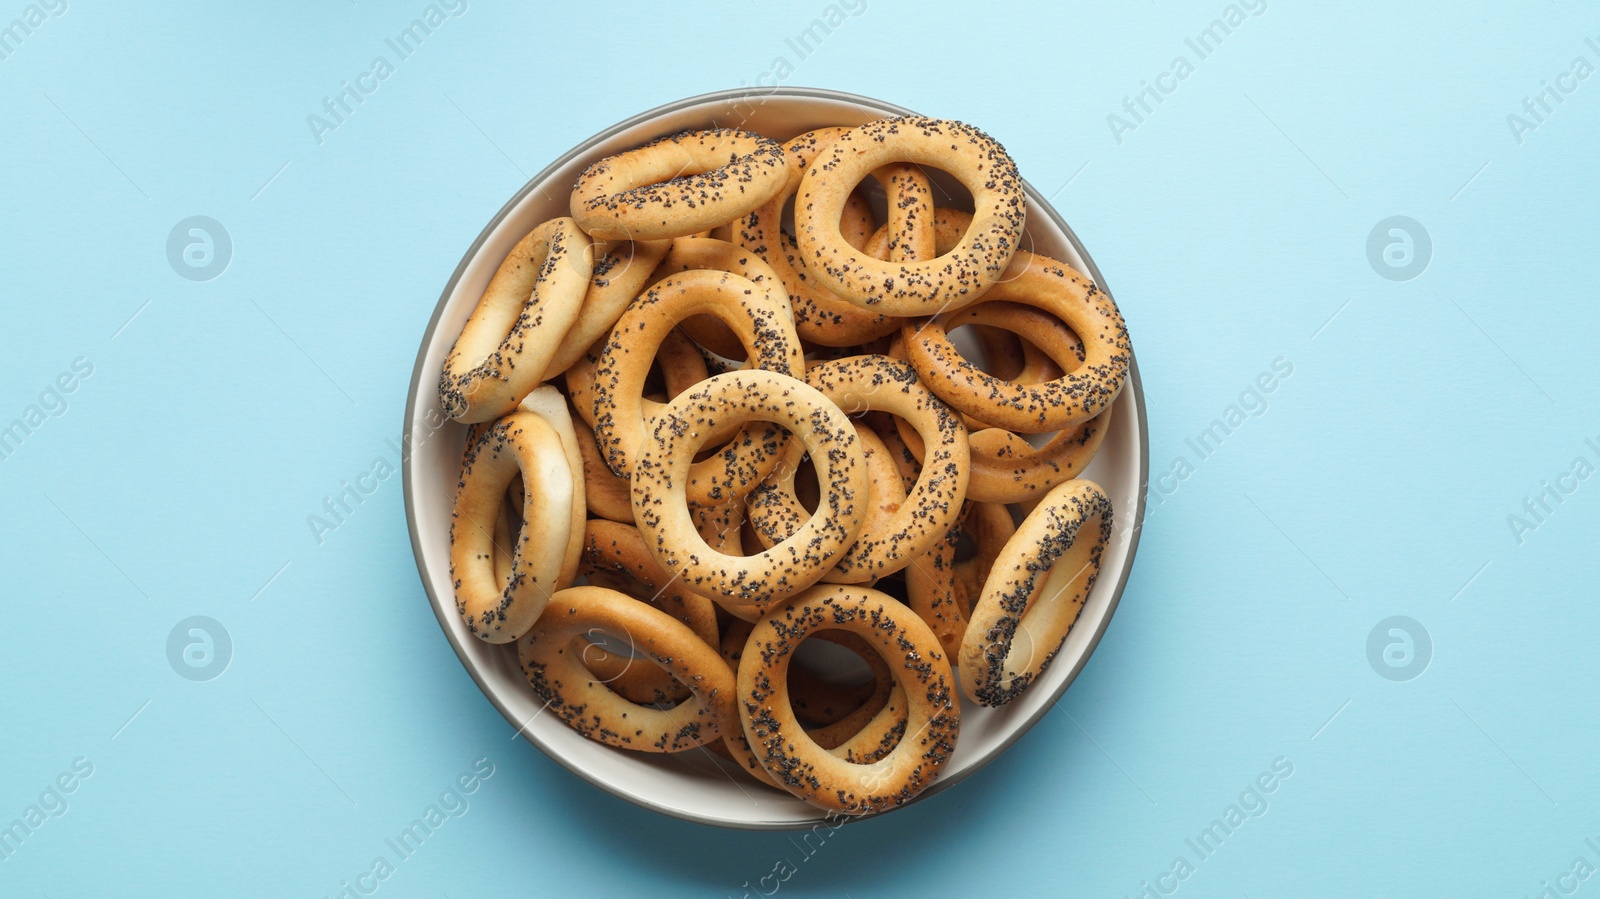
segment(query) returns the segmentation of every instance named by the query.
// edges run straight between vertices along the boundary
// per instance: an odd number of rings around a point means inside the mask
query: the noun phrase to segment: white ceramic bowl
[[[513,646],[490,645],[472,637],[455,610],[449,562],[449,529],[466,427],[442,420],[436,389],[441,364],[495,269],[517,240],[546,219],[569,214],[569,193],[578,173],[598,159],[681,130],[738,126],[781,140],[818,127],[855,124],[911,111],[869,98],[817,89],[781,88],[722,92],[686,99],[632,117],[583,142],[536,175],[491,220],[469,248],[447,284],[422,339],[406,404],[405,427],[411,443],[403,465],[406,510],[418,570],[438,621],[465,668],[509,722],[549,756],[593,785],[647,808],[687,820],[746,829],[803,828],[824,820],[821,810],[742,778],[705,751],[663,756],[616,749],[587,740],[543,708],[522,675]],[[998,756],[1046,713],[1077,675],[1106,629],[1131,569],[1143,517],[1148,465],[1144,403],[1136,365],[1115,406],[1110,433],[1085,476],[1100,484],[1113,502],[1117,525],[1099,578],[1063,648],[1045,675],[1020,697],[1001,709],[985,709],[964,701],[958,745],[946,768],[922,798],[950,787]],[[1106,289],[1104,280],[1065,222],[1032,187],[1028,187],[1027,229],[1033,250],[1068,262]]]

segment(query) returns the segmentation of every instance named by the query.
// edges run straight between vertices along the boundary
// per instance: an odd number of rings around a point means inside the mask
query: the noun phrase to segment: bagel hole
[[[584,636],[590,646],[599,648],[610,654],[630,658],[643,658],[636,650],[632,641],[604,631],[592,630]]]
[[[637,651],[631,638],[598,628],[592,628],[575,638],[574,650],[578,652],[583,667],[595,681],[624,699],[646,708],[670,710],[691,698],[689,690],[669,672],[659,667],[646,655]],[[663,689],[678,694],[678,698],[661,698]],[[604,666],[599,661],[607,656],[615,657]],[[627,660],[620,663],[614,659]]]
[[[663,403],[669,399],[666,394],[665,379],[659,360],[654,360],[646,376],[642,391],[643,398]]]
[[[981,341],[975,322],[961,320],[958,312],[958,323],[948,329],[947,334],[952,344],[962,356],[986,374],[1008,381],[1015,381],[1024,374],[1024,342],[1036,353],[1047,356],[1064,375],[1076,370],[1084,362],[1085,352],[1080,338],[1074,349],[1073,356],[1061,358],[1047,354],[1025,336],[996,325],[986,325],[996,331],[1008,333],[1016,348],[1014,358],[992,358]],[[1052,431],[1035,434],[1017,434],[1035,449],[1042,448],[1060,433]],[[1031,311],[1042,315],[1077,338],[1071,327],[1057,317],[1039,309],[1029,307]],[[1017,304],[1003,302],[995,305],[1012,306]],[[1003,337],[997,342],[1008,343]],[[1031,379],[1021,383],[1035,383]]]
[[[887,221],[885,196],[881,186],[874,177],[869,176],[852,190],[852,197],[865,200],[871,212],[872,220],[866,230],[865,238],[870,238],[873,230]],[[780,229],[792,241],[796,232],[794,209],[796,195],[789,196],[785,201],[779,217]],[[841,235],[843,230],[841,220]]]
[[[1022,353],[1021,340],[1014,334],[1010,334],[1011,340],[1007,343],[1014,343],[1017,356],[1013,358],[991,358],[980,339],[976,330],[968,324],[963,324],[947,331],[949,339],[960,355],[985,373],[1003,379],[1010,380],[1022,366]]]
[[[815,465],[808,453],[802,461],[795,478],[795,492],[798,500],[808,513],[815,514],[821,502],[821,481]]]
[[[686,318],[679,326],[679,331],[704,354],[708,353],[717,358],[707,358],[707,365],[713,374],[718,370],[717,363],[724,359],[735,368],[742,366],[748,361],[749,354],[733,330],[722,320],[713,314],[702,313]],[[697,340],[693,335],[701,335]]]
[[[970,190],[958,179],[945,170],[923,164],[921,168],[930,180],[935,206],[954,209],[970,213],[974,211],[974,202]]]
[[[795,666],[802,666],[820,681],[831,686],[847,690],[873,684],[874,680],[872,670],[867,663],[854,652],[842,646],[824,639],[817,639],[817,634],[813,634],[798,646],[791,661],[790,672],[791,682],[795,673]]]
[[[892,598],[902,603],[909,603],[909,597],[906,583],[902,571],[895,574],[885,577],[872,584],[872,588],[888,595]]]
[[[956,546],[953,561],[958,563],[969,561],[977,557],[978,553],[978,543],[964,527],[960,532]]]
[[[864,704],[870,701],[878,686],[873,670],[865,660],[854,651],[820,636],[831,631],[819,631],[807,637],[796,649],[788,667],[787,683],[792,711],[803,726],[810,728],[827,727],[861,710]],[[832,632],[841,635],[847,632]]]

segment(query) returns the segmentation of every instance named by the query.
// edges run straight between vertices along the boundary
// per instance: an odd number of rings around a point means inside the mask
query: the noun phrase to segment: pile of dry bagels
[[[445,413],[470,425],[455,502],[450,554],[457,609],[474,634],[488,642],[516,644],[525,675],[546,706],[591,740],[652,753],[710,749],[760,781],[824,808],[860,814],[907,802],[931,784],[954,751],[961,716],[955,681],[973,702],[997,707],[1023,692],[1060,648],[1097,576],[1112,530],[1112,505],[1098,484],[1077,477],[1100,447],[1131,360],[1124,322],[1112,300],[1066,263],[1024,251],[1024,185],[1004,148],[980,130],[955,121],[908,116],[809,132],[783,143],[743,130],[680,132],[594,163],[576,180],[569,216],[542,223],[518,242],[497,270],[443,365],[438,392]],[[795,650],[812,635],[859,659],[872,677],[847,683]],[[970,193],[972,212],[937,206],[926,169],[943,170]],[[968,327],[985,367],[963,356],[949,335]]]

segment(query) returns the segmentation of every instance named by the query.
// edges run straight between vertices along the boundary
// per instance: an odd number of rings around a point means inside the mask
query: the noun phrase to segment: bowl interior
[[[421,576],[439,621],[466,668],[509,722],[551,757],[599,787],[644,806],[685,819],[743,828],[805,827],[824,819],[821,810],[752,782],[703,749],[673,756],[630,752],[591,742],[543,710],[521,673],[513,647],[485,644],[471,635],[455,611],[449,561],[451,512],[466,428],[441,416],[435,385],[442,362],[500,261],[523,235],[546,219],[569,214],[569,190],[580,170],[597,159],[681,130],[737,126],[782,140],[818,127],[858,124],[905,110],[865,98],[801,89],[784,89],[771,93],[736,92],[695,98],[638,116],[592,138],[539,174],[506,206],[467,253],[440,302],[420,349],[406,412],[408,444],[404,476],[408,517]],[[1146,465],[1142,398],[1136,370],[1115,404],[1110,430],[1098,455],[1083,476],[1097,481],[1111,498],[1117,522],[1100,577],[1052,667],[1026,693],[1002,709],[985,709],[965,702],[957,747],[946,769],[924,797],[954,783],[995,757],[1046,712],[1080,669],[1104,630],[1122,590],[1137,543]],[[1098,274],[1054,211],[1029,187],[1026,247],[1069,263],[1098,282]]]

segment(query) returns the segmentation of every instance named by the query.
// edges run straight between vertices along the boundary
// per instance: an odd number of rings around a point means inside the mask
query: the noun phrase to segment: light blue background
[[[377,57],[425,3],[141,4],[73,0],[0,62],[1,425],[12,420],[81,355],[95,371],[0,468],[5,606],[0,634],[0,824],[18,815],[79,756],[95,771],[0,869],[0,895],[24,897],[334,895],[480,756],[496,773],[381,888],[383,896],[736,895],[790,859],[786,894],[1136,895],[1279,756],[1295,773],[1180,888],[1182,897],[1534,895],[1581,856],[1600,866],[1600,775],[1596,768],[1599,478],[1588,480],[1519,545],[1506,519],[1600,437],[1595,278],[1600,79],[1589,79],[1519,146],[1505,119],[1600,36],[1600,9],[1573,2],[1454,6],[1273,1],[1234,32],[1119,146],[1105,120],[1226,7],[1223,1],[1006,5],[869,2],[803,60],[787,45],[827,4],[734,0],[698,8],[652,3],[525,5],[469,0],[319,147],[305,118]],[[783,82],[855,91],[987,128],[1076,228],[1116,293],[1136,342],[1148,403],[1152,476],[1187,455],[1196,470],[1153,506],[1124,601],[1096,654],[1059,706],[1008,754],[953,791],[838,834],[807,860],[787,835],[726,832],[660,818],[592,789],[518,739],[461,668],[429,611],[413,563],[396,476],[318,546],[306,516],[391,450],[418,341],[445,280],[480,227],[529,176],[576,142],[626,116],[684,96],[756,82],[781,54],[794,69]],[[195,613],[221,620],[235,644],[230,668],[207,684],[180,679],[165,654],[168,631]],[[174,223],[197,213],[223,222],[235,246],[225,274],[202,284],[177,277],[164,249]],[[1374,224],[1397,213],[1423,222],[1434,244],[1429,268],[1409,283],[1380,279],[1365,251]],[[1380,678],[1366,655],[1369,630],[1396,613],[1422,621],[1434,644],[1430,666],[1408,683]],[[1281,355],[1294,373],[1205,461],[1185,445]],[[27,7],[7,0],[0,27]]]

